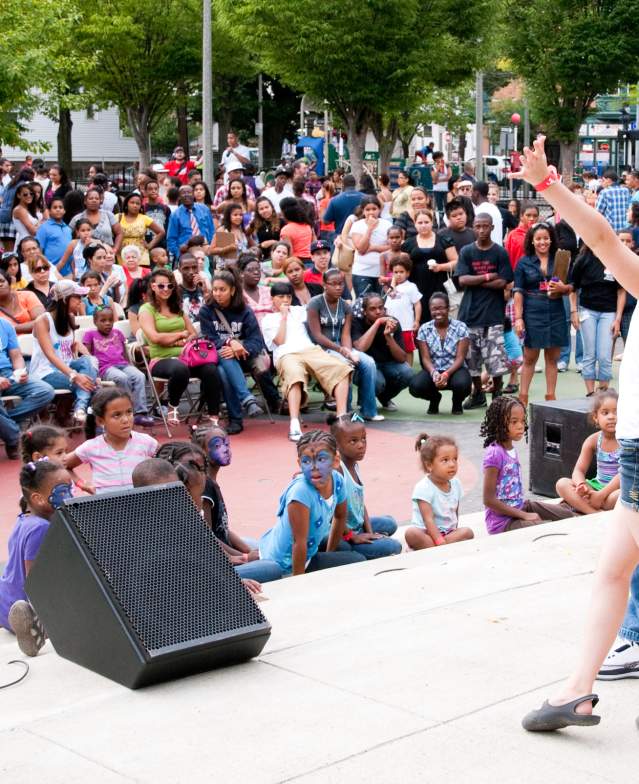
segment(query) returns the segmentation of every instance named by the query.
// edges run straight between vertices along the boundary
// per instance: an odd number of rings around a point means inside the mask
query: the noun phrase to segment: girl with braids
[[[65,455],[68,451],[69,442],[65,430],[52,425],[38,425],[24,432],[21,441],[22,463],[36,462],[44,459],[53,461],[62,464]],[[67,469],[76,487],[86,492],[88,486],[91,491],[91,486],[87,483],[72,470]],[[26,505],[23,498],[21,504],[23,511],[26,511]]]
[[[525,500],[524,496],[521,466],[513,443],[527,436],[528,429],[525,406],[518,400],[507,395],[494,399],[487,411],[479,433],[484,439],[483,469],[484,473],[483,500],[485,507],[485,519],[488,533],[495,534],[575,516],[575,512],[566,504],[551,504],[535,501]]]
[[[230,529],[227,510],[217,478],[220,468],[229,466],[232,458],[230,442],[227,431],[219,427],[201,426],[193,428],[192,441],[206,454],[206,479],[201,499],[204,518],[234,565],[236,570],[240,576],[257,580],[261,583],[276,580],[282,578],[282,569],[273,561],[261,559],[257,546],[257,541],[244,539]]]
[[[416,437],[415,450],[419,454],[421,466],[426,476],[416,484],[412,496],[412,526],[406,530],[406,543],[413,549],[418,550],[475,538],[473,531],[467,527],[459,527],[459,505],[463,492],[460,481],[456,476],[458,468],[458,450],[456,442],[452,438],[445,436],[430,437],[425,432]]]
[[[159,443],[151,436],[133,431],[134,418],[132,398],[129,393],[116,386],[101,389],[95,394],[85,428],[87,439],[63,458],[66,469],[73,469],[84,463],[90,464],[93,476],[93,485],[85,484],[82,489],[90,493],[132,486],[132,473],[137,464],[146,458],[153,456]],[[103,434],[96,436],[96,425],[102,428]]]
[[[229,434],[241,433],[243,429],[243,416],[256,417],[263,414],[263,410],[248,388],[244,372],[250,372],[260,354],[265,357],[266,350],[259,325],[252,309],[244,303],[241,276],[236,266],[216,271],[212,283],[212,291],[199,315],[202,335],[214,343],[218,353],[218,369],[229,414]],[[269,370],[266,363],[263,370]]]
[[[337,442],[331,433],[321,430],[311,430],[301,436],[297,442],[298,463],[302,473],[296,476],[281,495],[277,515],[278,519],[275,525],[260,538],[259,545],[260,557],[275,561],[285,574],[299,575],[308,572],[363,561],[366,557],[352,550],[343,552],[338,549],[346,530],[347,516],[347,494],[343,476],[334,468],[337,456]],[[324,552],[320,552],[320,545],[327,539]]]
[[[19,477],[24,511],[18,517],[8,543],[9,554],[7,563],[0,579],[0,626],[14,632],[21,651],[28,656],[35,656],[45,643],[46,635],[33,609],[27,600],[24,583],[48,530],[50,521],[56,509],[72,497],[72,485],[69,473],[60,464],[46,459],[30,462],[23,466]]]

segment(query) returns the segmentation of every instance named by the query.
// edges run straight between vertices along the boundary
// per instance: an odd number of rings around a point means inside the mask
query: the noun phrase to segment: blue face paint
[[[308,482],[312,482],[312,475],[314,468],[320,475],[319,482],[324,483],[331,472],[334,460],[334,456],[329,452],[325,450],[321,450],[313,457],[304,454],[300,459],[300,466],[305,477]]]
[[[217,465],[222,466],[228,466],[231,462],[232,456],[229,437],[225,436],[214,436],[208,441],[207,452],[210,460]]]
[[[53,487],[48,498],[49,503],[53,509],[58,509],[68,500],[72,499],[72,483],[59,483]]]

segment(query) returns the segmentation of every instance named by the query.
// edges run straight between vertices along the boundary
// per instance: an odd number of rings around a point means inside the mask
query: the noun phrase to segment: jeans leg
[[[354,379],[353,383],[357,385],[359,392],[358,397],[362,416],[366,418],[373,418],[377,413],[376,390],[376,375],[377,371],[376,364],[372,357],[362,352],[357,352],[359,357],[359,363],[355,366]]]
[[[563,295],[563,302],[565,318],[568,325],[568,334],[569,336],[567,345],[562,348],[560,355],[559,361],[566,363],[567,366],[570,362],[571,348],[571,339],[570,328],[571,324],[570,319],[570,303],[568,295]]]
[[[377,278],[358,275],[353,274],[352,277],[353,287],[356,297],[360,297],[367,293],[380,293],[380,287]]]
[[[21,397],[21,401],[15,404],[9,409],[5,409],[5,416],[15,421],[19,421],[29,414],[41,410],[53,400],[55,393],[51,385],[43,381],[38,380],[21,383],[12,382],[10,386],[4,391],[4,395],[17,395]],[[4,374],[0,374],[7,378],[10,376]]]
[[[409,386],[411,379],[413,378],[414,372],[407,363],[391,362],[381,363],[378,367],[384,375],[386,380],[386,388],[384,394],[385,399],[389,400],[393,398],[405,388]]]
[[[376,367],[375,382],[375,391],[377,399],[384,405],[388,404],[389,399],[386,394],[386,379],[379,366]]]
[[[147,411],[145,379],[144,375],[136,368],[132,366],[126,366],[124,367],[111,367],[107,369],[103,375],[104,380],[113,382],[118,386],[130,392],[133,402],[134,414],[145,414]]]
[[[580,321],[580,331],[583,342],[582,377],[586,380],[595,380],[596,376],[595,363],[596,365],[596,339],[597,331],[596,312],[581,308],[580,315],[585,314],[587,317]]]
[[[234,567],[237,574],[242,578],[255,580],[261,583],[264,583],[281,579],[283,573],[281,568],[276,562],[267,559],[263,560],[259,560],[251,561]]]
[[[597,370],[597,380],[606,382],[611,380],[612,376],[612,360],[613,342],[611,329],[615,318],[615,313],[600,313],[597,322],[596,352]]]
[[[369,520],[371,527],[374,533],[381,533],[391,537],[397,530],[397,523],[393,517],[385,515],[386,516],[378,516],[370,517]]]
[[[73,360],[69,363],[69,367],[77,372],[87,376],[95,381],[97,374],[97,370],[89,357],[83,356]],[[79,408],[86,409],[93,393],[80,389],[77,385],[73,385],[73,392],[75,399],[75,408]]]
[[[621,628],[619,632],[619,636],[625,639],[639,642],[639,566],[634,571],[631,579],[630,588],[630,596],[627,607],[625,616],[623,620]]]
[[[306,573],[350,564],[360,562],[365,562],[366,557],[352,550],[339,550],[341,551],[320,552],[316,553],[311,559],[306,569]]]
[[[354,553],[361,555],[367,560],[371,560],[401,553],[402,549],[401,541],[391,538],[382,538],[366,544],[355,544],[351,546]]]
[[[237,394],[238,399],[242,402],[251,396],[243,370],[239,362],[235,359],[228,359],[220,358],[218,368],[223,367],[226,375]]]
[[[233,384],[232,377],[232,371],[229,366],[220,362],[218,366],[218,370],[223,391],[223,394],[227,407],[230,420],[241,421],[243,418],[243,414],[241,404],[236,390]]]
[[[3,403],[0,402],[0,438],[4,443],[12,446],[18,444],[20,439],[20,430],[15,421],[8,416],[7,411]]]

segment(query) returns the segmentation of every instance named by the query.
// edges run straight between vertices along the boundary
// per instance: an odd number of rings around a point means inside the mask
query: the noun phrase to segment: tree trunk
[[[561,172],[565,184],[567,185],[571,184],[573,180],[575,155],[577,146],[577,142],[574,138],[571,142],[560,141],[560,150]]]
[[[72,129],[73,123],[71,117],[71,111],[67,108],[63,108],[59,106],[58,123],[57,141],[58,153],[58,161],[64,170],[71,176],[73,162],[72,155]]]
[[[402,156],[405,160],[409,159],[410,155],[410,144],[415,134],[415,131],[408,137],[404,137],[400,136],[399,140],[401,144],[402,150]]]
[[[397,118],[393,117],[385,123],[380,114],[372,119],[371,124],[371,128],[377,141],[379,153],[379,172],[388,172],[390,165],[390,161],[397,142],[399,133],[398,128]]]
[[[366,136],[369,126],[368,114],[360,110],[351,110],[344,113],[342,117],[345,123],[348,137],[347,143],[348,147],[351,172],[355,177],[358,183],[364,170],[363,161],[363,156],[365,149]]]
[[[189,153],[189,142],[187,112],[187,91],[183,84],[178,87],[176,95],[177,99],[176,106],[178,144],[184,148],[188,160]]]
[[[145,107],[127,107],[126,110],[129,127],[134,137],[139,153],[139,166],[140,170],[147,168],[150,164],[150,119],[147,111]]]
[[[458,152],[460,164],[464,161],[467,143],[466,134],[463,130],[459,135],[459,147]]]

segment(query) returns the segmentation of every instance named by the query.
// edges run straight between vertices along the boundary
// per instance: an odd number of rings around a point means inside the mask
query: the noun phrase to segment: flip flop
[[[592,701],[593,709],[599,701],[598,695],[591,694],[576,699],[568,703],[558,706],[551,706],[548,701],[544,702],[540,709],[529,712],[522,720],[522,725],[525,730],[532,732],[540,732],[553,731],[570,726],[594,726],[600,723],[602,717],[590,714],[578,714],[575,710],[577,706],[587,701]]]

